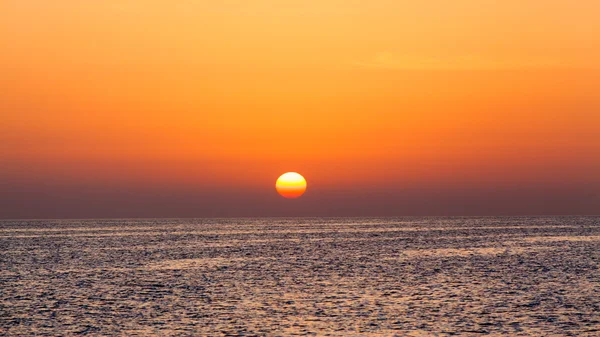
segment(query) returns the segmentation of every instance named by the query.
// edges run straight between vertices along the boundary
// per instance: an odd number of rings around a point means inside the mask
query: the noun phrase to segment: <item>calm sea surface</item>
[[[444,336],[450,335],[543,336],[600,336],[600,217],[549,217],[491,218],[361,218],[102,220],[68,221],[0,221],[0,336],[106,335],[135,336]]]

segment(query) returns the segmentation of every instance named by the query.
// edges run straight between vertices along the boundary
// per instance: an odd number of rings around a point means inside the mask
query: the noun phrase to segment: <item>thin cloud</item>
[[[355,66],[384,69],[399,70],[498,70],[521,69],[547,68],[556,67],[571,67],[569,63],[553,62],[546,60],[525,61],[505,60],[497,60],[471,55],[456,57],[429,57],[389,52],[379,52],[369,59],[354,61],[350,63]]]

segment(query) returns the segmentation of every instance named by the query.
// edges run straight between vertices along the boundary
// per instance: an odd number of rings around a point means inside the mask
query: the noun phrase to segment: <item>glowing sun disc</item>
[[[276,184],[276,189],[278,193],[282,196],[286,198],[297,198],[301,196],[306,190],[307,185],[306,181],[303,176],[295,172],[287,172],[282,175],[277,179]]]

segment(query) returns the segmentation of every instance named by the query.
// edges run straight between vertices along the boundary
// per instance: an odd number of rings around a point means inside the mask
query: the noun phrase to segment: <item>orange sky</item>
[[[345,200],[332,197],[342,193],[365,205],[380,204],[372,213],[366,205],[360,214],[446,213],[451,199],[479,200],[492,191],[505,191],[501,199],[489,199],[494,207],[474,202],[459,213],[540,213],[562,204],[561,213],[600,213],[600,1],[507,1],[465,0],[453,1],[339,0],[303,1],[263,0],[252,1],[80,0],[39,1],[10,0],[0,2],[0,205],[0,217],[143,216],[214,215],[286,215],[281,206],[295,215],[344,215]],[[301,211],[280,204],[272,184],[285,171],[300,171],[310,183]],[[196,198],[200,205],[213,195],[233,195],[228,211],[209,212],[190,201],[188,210],[147,198],[151,195],[174,195],[173,200]],[[131,211],[112,212],[115,199],[128,200],[140,198]],[[83,208],[88,203],[104,203],[107,207],[70,213],[73,195]],[[412,192],[422,197],[422,204],[401,208]],[[154,203],[165,212],[145,213],[145,205]],[[332,209],[310,208],[327,200]],[[109,188],[108,192],[91,197],[85,193]],[[264,196],[260,203],[250,205],[246,199]],[[573,196],[586,196],[583,204]],[[437,201],[427,209],[429,198]],[[122,197],[123,190],[134,196]]]

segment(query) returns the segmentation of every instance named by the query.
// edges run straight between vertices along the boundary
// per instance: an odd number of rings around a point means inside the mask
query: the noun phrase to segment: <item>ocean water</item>
[[[412,218],[183,219],[153,220],[0,221],[0,336],[56,336],[61,335],[128,336],[475,336],[600,336],[600,217],[556,217]]]

